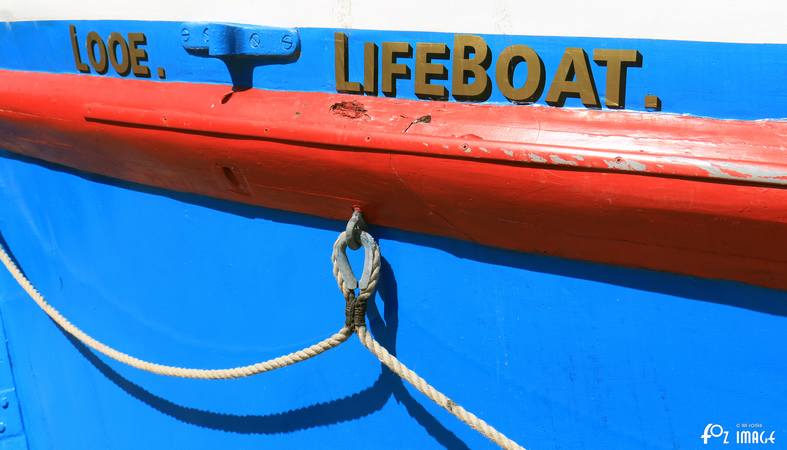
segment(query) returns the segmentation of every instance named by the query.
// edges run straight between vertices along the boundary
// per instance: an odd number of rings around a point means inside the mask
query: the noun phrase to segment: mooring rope
[[[124,353],[92,337],[73,324],[41,295],[9,255],[0,243],[0,260],[15,280],[37,305],[60,327],[85,345],[115,360],[138,369],[165,376],[199,379],[225,379],[246,377],[299,363],[342,344],[355,332],[361,342],[379,361],[430,399],[463,422],[506,450],[525,450],[521,446],[443,394],[388,352],[367,330],[365,316],[367,303],[374,293],[379,279],[381,265],[379,247],[371,236],[362,229],[363,223],[360,212],[355,211],[346,231],[340,233],[334,244],[332,253],[333,273],[345,300],[345,326],[331,336],[315,344],[300,350],[268,360],[240,367],[221,369],[187,368],[154,363]],[[366,253],[363,275],[360,281],[356,280],[347,261],[346,250],[348,246],[354,249],[363,247]]]
[[[525,450],[521,446],[490,425],[449,398],[438,390],[392,355],[377,341],[371,335],[364,326],[355,329],[362,344],[386,366],[393,372],[413,386],[431,400],[452,414],[467,425],[494,442],[502,448],[508,450]]]
[[[335,334],[309,347],[268,360],[240,367],[221,369],[209,369],[187,368],[154,363],[129,355],[95,339],[73,324],[66,318],[39,293],[9,256],[5,249],[0,244],[0,258],[12,276],[39,307],[60,327],[85,345],[115,360],[138,369],[161,375],[184,378],[205,379],[225,379],[246,377],[288,366],[309,359],[346,341],[353,334],[347,327],[343,327]]]

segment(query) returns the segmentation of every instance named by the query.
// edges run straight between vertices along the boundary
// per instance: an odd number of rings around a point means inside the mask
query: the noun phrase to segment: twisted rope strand
[[[487,423],[452,400],[435,388],[391,354],[372,337],[365,326],[357,327],[356,332],[361,343],[382,363],[398,376],[409,383],[431,400],[452,414],[467,425],[492,441],[505,450],[525,450],[524,448]]]
[[[313,345],[297,351],[268,360],[240,367],[221,369],[208,369],[188,368],[159,364],[140,359],[122,352],[95,339],[74,325],[49,303],[44,298],[24,275],[7,253],[5,249],[0,244],[0,259],[15,280],[45,313],[59,326],[79,341],[91,348],[115,360],[144,371],[167,376],[198,379],[228,379],[245,377],[281,368],[307,360],[321,353],[338,346],[344,342],[352,335],[352,331],[346,327],[341,328],[337,333]]]

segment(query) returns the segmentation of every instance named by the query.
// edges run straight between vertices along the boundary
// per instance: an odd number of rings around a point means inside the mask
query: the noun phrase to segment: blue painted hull
[[[717,439],[704,447],[700,435],[710,422],[731,429],[742,423],[757,423],[776,433],[777,446],[787,431],[787,351],[787,293],[744,285],[507,252],[468,243],[372,227],[384,257],[381,287],[368,316],[375,337],[434,385],[526,447],[536,449],[656,449],[722,447]],[[343,223],[146,188],[65,170],[2,152],[0,156],[0,230],[26,274],[55,306],[89,333],[131,354],[163,363],[202,367],[229,367],[268,358],[313,343],[338,329],[343,321],[343,301],[331,274],[329,257],[332,244]],[[303,364],[246,379],[225,381],[171,379],[137,371],[93,354],[60,331],[4,272],[0,276],[0,309],[13,376],[0,389],[16,389],[17,400],[2,412],[7,428],[0,441],[32,449],[401,448],[493,448],[491,444],[383,368],[355,339]],[[21,423],[13,422],[17,406]]]
[[[513,44],[525,44],[537,51],[547,68],[547,80],[551,79],[567,47],[578,47],[590,52],[595,48],[622,49],[638,49],[643,55],[642,67],[629,70],[626,80],[626,109],[645,111],[645,94],[659,94],[663,100],[662,112],[729,119],[787,119],[787,102],[781,82],[787,74],[784,64],[774,63],[787,59],[787,44],[749,44],[638,39],[484,35],[493,55]],[[282,64],[245,63],[191,55],[183,49],[180,22],[108,21],[65,21],[11,22],[0,28],[0,68],[26,71],[79,74],[69,43],[69,25],[74,25],[81,41],[90,30],[107,37],[113,31],[144,32],[148,37],[145,47],[153,75],[146,79],[163,82],[173,81],[211,83],[276,90],[310,92],[335,92],[333,40],[335,29],[299,28],[302,51],[297,60]],[[454,34],[446,33],[364,30],[342,30],[348,33],[349,76],[353,81],[363,78],[363,42],[401,41],[406,42],[453,42]],[[414,79],[401,79],[397,85],[397,98],[416,99]],[[605,96],[605,67],[593,64],[591,68],[601,96]],[[120,75],[112,69],[100,76],[93,71],[89,76],[134,79],[134,75]],[[495,87],[488,102],[511,104]],[[514,73],[514,86],[524,83],[526,72],[522,68]],[[578,98],[567,98],[565,106],[585,108]],[[158,67],[165,68],[166,76],[163,80],[155,74]],[[545,92],[536,103],[545,106]],[[437,80],[436,84],[450,86],[450,82]],[[82,49],[81,58],[87,61],[86,52]],[[412,61],[406,57],[402,62],[412,65]]]

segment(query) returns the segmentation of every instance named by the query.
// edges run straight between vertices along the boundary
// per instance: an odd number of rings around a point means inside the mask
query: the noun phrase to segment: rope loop
[[[340,290],[345,298],[345,328],[356,333],[361,343],[382,363],[394,373],[409,383],[437,404],[466,424],[501,447],[506,450],[525,450],[524,448],[469,411],[449,398],[427,382],[416,373],[403,364],[376,341],[367,330],[365,317],[368,301],[373,294],[379,280],[381,261],[379,248],[372,236],[364,230],[360,231],[360,241],[365,253],[363,272],[360,282],[356,280],[346,254],[346,247],[353,249],[350,236],[357,231],[359,223],[363,223],[360,210],[356,208],[345,231],[341,232],[334,244],[332,256],[333,272]]]
[[[373,295],[379,279],[380,269],[380,254],[379,247],[373,237],[367,231],[359,230],[359,241],[364,250],[364,263],[360,282],[356,279],[346,253],[347,247],[353,248],[348,234],[353,233],[363,221],[360,210],[356,209],[347,226],[347,230],[339,234],[334,244],[332,256],[333,268],[333,273],[346,302],[345,309],[345,326],[352,330],[365,325],[365,317],[368,299]]]

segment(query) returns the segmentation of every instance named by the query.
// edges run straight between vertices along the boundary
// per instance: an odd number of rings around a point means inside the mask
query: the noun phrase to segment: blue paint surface
[[[542,58],[546,71],[546,88],[537,102],[541,105],[566,47],[581,47],[587,52],[601,102],[604,103],[606,68],[592,62],[592,52],[594,48],[638,49],[643,57],[642,67],[627,69],[626,109],[644,110],[644,95],[651,94],[661,97],[663,111],[711,117],[737,119],[787,118],[787,45],[767,44],[740,44],[632,39],[552,37],[483,35],[493,54],[489,72],[492,81],[491,103],[508,103],[494,84],[494,65],[497,57],[504,48],[513,44],[524,44],[532,47]],[[272,61],[258,62],[248,59],[223,60],[189,55],[182,46],[181,24],[172,22],[107,21],[46,22],[11,22],[0,28],[0,68],[61,73],[78,73],[71,50],[69,24],[75,24],[83,62],[88,63],[84,41],[88,32],[97,31],[105,40],[111,32],[145,32],[147,39],[148,64],[154,80],[158,80],[157,68],[164,67],[166,75],[162,81],[180,81],[231,84],[269,89],[314,92],[335,92],[333,29],[299,28],[301,48],[298,58],[292,62]],[[453,46],[453,34],[439,33],[345,30],[349,37],[350,80],[363,81],[363,43],[369,41],[380,45],[383,41],[440,42]],[[415,99],[413,77],[397,82],[397,97]],[[515,85],[521,85],[526,75],[523,64],[515,73]],[[449,79],[433,81],[450,87],[451,61],[435,60],[446,63]],[[566,107],[582,107],[579,99],[569,98]],[[400,60],[414,69],[414,58]],[[110,69],[106,75],[91,75],[119,77]]]
[[[759,423],[776,433],[778,448],[787,440],[787,293],[737,284],[507,252],[456,241],[372,227],[384,257],[381,287],[369,314],[374,335],[407,364],[448,395],[530,449],[672,449],[725,448],[716,440],[704,447],[699,437],[710,422],[732,429],[739,423]],[[161,191],[85,175],[1,153],[0,157],[0,232],[21,266],[49,301],[90,334],[133,355],[164,363],[203,367],[229,367],[272,357],[310,344],[341,328],[344,304],[332,277],[329,259],[331,246],[343,223]],[[0,275],[0,303],[30,449],[304,449],[495,448],[491,444],[385,370],[355,339],[304,364],[242,380],[206,381],[174,379],[143,373],[97,356],[67,338],[2,271]]]
[[[296,54],[299,49],[298,35],[296,30],[261,26],[254,26],[204,22],[193,22],[181,24],[181,40],[186,51],[194,55],[213,57],[249,57],[269,59],[274,58],[289,58]]]
[[[3,324],[2,311],[0,311],[0,450],[27,450],[27,442],[16,390],[16,385],[12,370],[12,362],[7,347],[7,338]]]

